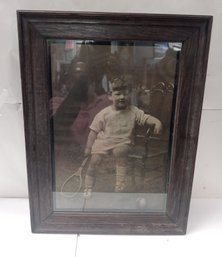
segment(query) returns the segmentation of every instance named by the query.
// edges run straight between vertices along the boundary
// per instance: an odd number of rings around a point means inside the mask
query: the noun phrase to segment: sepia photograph
[[[154,212],[164,212],[166,208],[166,200],[169,178],[169,163],[171,155],[172,126],[175,108],[175,97],[177,86],[178,68],[182,43],[174,42],[128,41],[107,41],[59,39],[53,40],[49,39],[47,43],[50,71],[51,93],[49,109],[53,139],[53,175],[54,179],[53,190],[55,210],[105,211]]]
[[[32,231],[36,233],[118,234],[159,235],[186,234],[194,171],[208,57],[212,22],[212,16],[158,14],[71,12],[30,11],[18,11],[18,26],[25,133],[31,223]]]

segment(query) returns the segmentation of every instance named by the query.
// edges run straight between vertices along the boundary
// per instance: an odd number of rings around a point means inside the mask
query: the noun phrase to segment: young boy
[[[91,158],[85,178],[85,185],[84,194],[85,198],[89,198],[96,180],[96,172],[104,155],[110,152],[114,155],[116,163],[116,179],[115,192],[124,192],[126,186],[127,162],[127,158],[131,143],[133,131],[136,123],[140,125],[154,125],[154,134],[160,134],[162,127],[161,122],[156,118],[150,115],[146,114],[138,108],[130,104],[130,93],[127,81],[123,78],[116,78],[113,83],[112,88],[112,96],[113,104],[100,111],[95,117],[90,127],[90,131],[85,151],[85,157],[91,154]]]

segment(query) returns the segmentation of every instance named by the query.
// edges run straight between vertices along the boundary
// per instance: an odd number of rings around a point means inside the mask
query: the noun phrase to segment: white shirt
[[[124,110],[115,110],[112,106],[108,106],[98,113],[95,117],[90,127],[90,129],[98,133],[95,141],[92,147],[92,153],[103,153],[106,151],[125,144],[131,144],[133,131],[136,124],[141,125],[145,125],[150,115],[145,114],[142,110],[134,106],[130,106]]]

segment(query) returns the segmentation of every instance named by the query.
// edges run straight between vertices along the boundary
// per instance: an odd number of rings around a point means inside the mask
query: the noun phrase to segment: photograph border
[[[53,12],[44,11],[17,11],[23,103],[29,195],[32,231],[36,233],[112,234],[139,234],[144,235],[153,234],[185,234],[186,232],[194,171],[203,98],[213,17],[201,15],[138,14],[128,13]],[[47,45],[47,39],[111,40],[124,40],[164,42],[183,42],[178,71],[178,79],[174,113],[170,164],[169,185],[167,196],[166,212],[162,213],[137,212],[133,213],[121,212],[92,212],[54,211],[53,206],[53,175],[52,158],[53,154],[52,137],[49,112],[50,83],[49,59]]]

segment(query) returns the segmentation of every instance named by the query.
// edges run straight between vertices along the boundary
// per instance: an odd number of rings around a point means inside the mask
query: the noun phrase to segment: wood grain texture
[[[192,186],[194,168],[198,137],[207,65],[212,21],[212,16],[170,15],[111,13],[49,12],[18,11],[18,26],[24,115],[30,207],[32,227],[33,232],[54,233],[118,234],[184,234],[186,230]],[[105,213],[57,212],[53,210],[52,187],[53,183],[52,166],[52,146],[48,107],[50,92],[49,86],[50,82],[48,66],[47,46],[46,41],[51,38],[110,40],[130,40],[176,42],[183,42],[179,71],[178,84],[176,99],[176,108],[173,125],[173,132],[172,153],[170,165],[170,178],[166,213]]]

